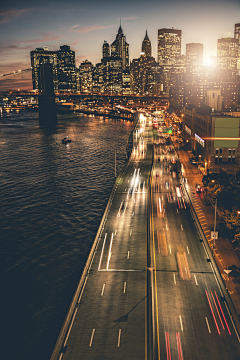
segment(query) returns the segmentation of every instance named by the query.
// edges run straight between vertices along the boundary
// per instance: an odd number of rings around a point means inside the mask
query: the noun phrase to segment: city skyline
[[[226,36],[234,37],[234,24],[239,22],[239,15],[240,5],[238,1],[204,1],[200,3],[196,1],[181,1],[181,6],[176,0],[168,4],[152,0],[147,2],[143,1],[105,1],[100,3],[96,1],[88,3],[69,1],[68,3],[51,1],[47,4],[46,0],[39,5],[33,1],[24,0],[20,4],[16,1],[11,2],[11,9],[6,3],[1,5],[0,12],[0,23],[2,38],[0,45],[0,73],[2,74],[30,67],[30,59],[29,52],[38,47],[48,46],[50,50],[57,50],[61,45],[68,44],[76,54],[76,66],[86,59],[95,64],[100,61],[102,53],[102,45],[105,39],[108,43],[113,43],[120,21],[129,46],[130,60],[140,57],[141,45],[147,28],[148,35],[152,45],[152,54],[157,60],[157,39],[158,29],[165,28],[172,28],[182,30],[182,40],[181,53],[186,54],[186,43],[203,43],[203,52],[204,62],[206,66],[209,56],[217,56],[217,40]]]

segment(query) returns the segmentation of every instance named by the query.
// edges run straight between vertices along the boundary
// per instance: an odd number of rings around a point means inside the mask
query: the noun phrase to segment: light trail
[[[169,333],[165,331],[165,336],[166,346],[167,356],[167,360],[171,360],[171,355],[170,346]]]
[[[223,330],[225,330],[225,328],[220,315],[216,302],[212,292],[211,287],[210,289],[211,295],[216,309],[221,323]]]
[[[220,335],[220,331],[217,323],[213,309],[208,295],[207,290],[205,290],[208,301],[212,314],[216,327],[219,335]]]
[[[126,289],[126,282],[124,282],[124,288],[123,292],[125,295]]]
[[[182,333],[183,331],[183,327],[181,315],[179,315],[180,322],[181,328]]]
[[[173,272],[174,283],[176,286],[176,278],[174,273]]]
[[[207,317],[206,316],[205,318],[209,332],[210,334],[211,332],[210,327],[208,321]]]
[[[219,307],[221,311],[226,325],[229,333],[230,336],[231,334],[231,333],[225,317],[224,313],[218,298],[216,291],[214,291],[217,301],[219,305]]]

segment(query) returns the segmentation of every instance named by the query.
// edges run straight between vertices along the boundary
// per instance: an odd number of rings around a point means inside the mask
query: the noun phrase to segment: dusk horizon
[[[82,61],[88,60],[95,64],[101,61],[102,53],[102,47],[104,40],[110,43],[114,40],[121,21],[121,25],[129,46],[130,60],[139,57],[141,50],[141,44],[147,30],[149,38],[152,44],[152,54],[157,61],[157,33],[160,28],[174,28],[182,31],[181,53],[185,55],[187,43],[203,43],[203,57],[204,65],[208,65],[209,57],[217,55],[217,39],[234,36],[234,24],[239,22],[239,16],[240,5],[238,1],[218,1],[213,0],[208,2],[187,1],[166,3],[155,1],[144,2],[106,1],[100,3],[96,1],[88,3],[69,1],[66,5],[63,1],[57,2],[51,1],[47,4],[44,0],[40,5],[36,2],[24,1],[20,3],[16,1],[11,2],[11,7],[6,3],[1,5],[0,12],[0,22],[2,37],[0,45],[0,74],[5,74],[25,69],[30,67],[30,51],[45,46],[52,50],[57,50],[62,45],[68,45],[76,53],[76,66],[78,67]]]

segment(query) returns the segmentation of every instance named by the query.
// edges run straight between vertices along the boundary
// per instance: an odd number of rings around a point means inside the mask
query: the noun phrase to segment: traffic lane
[[[139,193],[141,194],[134,195],[134,199],[129,199],[129,203],[125,213],[123,213],[118,220],[118,230],[116,235],[113,240],[111,250],[112,254],[110,263],[109,264],[109,269],[113,268],[116,269],[145,269],[146,264],[146,237],[147,233],[146,212],[146,195]]]
[[[169,221],[169,227],[171,236],[175,238],[180,251],[180,245],[185,252],[189,260],[188,259],[190,271],[197,272],[207,272],[211,270],[207,261],[208,256],[205,251],[202,240],[201,242],[194,222],[192,220],[189,208],[179,210],[178,213],[175,211],[173,206],[171,210],[170,207],[167,210],[167,214]]]
[[[193,279],[189,281],[181,280],[177,273],[174,280],[172,272],[165,272],[157,271],[158,296],[161,356],[166,359],[169,347],[165,337],[168,333],[172,358],[179,358],[179,351],[177,338],[176,334],[180,333],[180,337],[183,354],[183,358],[196,359],[226,359],[228,358],[235,359],[239,358],[239,345],[226,310],[222,307],[231,335],[229,333],[215,295],[216,293],[221,303],[220,294],[215,281],[213,274],[197,274],[198,285]],[[219,329],[219,333],[208,302],[205,290],[213,294],[218,308],[218,313],[212,299],[210,299]],[[222,324],[223,322],[225,326],[223,331]]]
[[[132,359],[133,355],[140,359],[144,359],[145,347],[145,278],[146,272],[117,273],[113,272],[99,272],[93,276],[89,276],[88,283],[83,294],[80,306],[77,313],[67,345],[66,353],[63,355],[63,359],[76,359],[80,357],[86,359]],[[124,285],[125,281],[127,285],[124,293]],[[139,345],[135,347],[131,346],[134,343]]]

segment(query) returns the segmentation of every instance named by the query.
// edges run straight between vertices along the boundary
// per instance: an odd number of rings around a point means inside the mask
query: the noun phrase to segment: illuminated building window
[[[231,156],[228,156],[228,162],[231,162],[232,159]]]
[[[215,162],[218,162],[219,157],[217,156],[215,156]]]
[[[219,152],[219,149],[216,149],[216,154],[220,153]]]
[[[222,162],[222,156],[219,156],[219,162]]]
[[[232,149],[229,149],[229,154],[231,154]]]
[[[231,150],[233,151],[233,154],[235,154],[235,149]]]
[[[235,156],[232,156],[232,162],[235,162]]]

